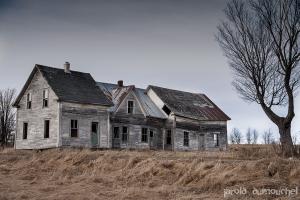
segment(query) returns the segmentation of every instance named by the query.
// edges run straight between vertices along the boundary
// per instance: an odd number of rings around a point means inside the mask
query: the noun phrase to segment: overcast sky
[[[127,84],[132,84],[144,88],[149,84],[187,91],[205,93],[227,114],[233,119],[229,123],[228,131],[235,127],[245,132],[248,127],[256,128],[261,132],[269,128],[277,132],[276,128],[264,114],[259,106],[255,104],[249,104],[240,99],[231,85],[232,77],[227,61],[214,38],[216,27],[224,17],[223,10],[227,1],[221,0],[105,0],[69,0],[53,0],[49,1],[33,0],[0,0],[0,88],[16,88],[19,92],[36,63],[62,68],[65,61],[69,61],[73,70],[88,72],[98,81],[115,83],[121,79]],[[293,132],[300,132],[300,100],[299,96],[296,100],[296,115],[293,126]]]

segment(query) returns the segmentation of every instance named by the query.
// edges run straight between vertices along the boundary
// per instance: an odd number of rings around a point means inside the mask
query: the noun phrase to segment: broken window
[[[147,143],[148,141],[148,129],[146,128],[142,128],[142,133],[141,142],[143,142]]]
[[[219,145],[219,134],[218,133],[214,133],[214,143],[215,147],[218,147]]]
[[[166,140],[166,144],[169,145],[173,144],[172,143],[172,134],[171,130],[167,130]]]
[[[50,126],[50,120],[45,120],[44,123],[44,138],[49,138]]]
[[[126,102],[129,104],[127,104],[128,114],[133,114],[134,108],[134,101],[130,101]]]
[[[184,146],[189,146],[189,132],[186,132],[185,130],[184,135],[184,141],[183,142]]]
[[[29,123],[25,122],[23,124],[23,139],[27,139],[28,129],[28,124]]]
[[[128,128],[124,126],[122,130],[122,141],[123,143],[127,143],[128,137]]]
[[[167,115],[170,115],[171,111],[165,104],[162,109]]]
[[[27,109],[31,109],[32,103],[32,97],[31,93],[28,93],[27,96]]]
[[[114,135],[113,135],[115,139],[118,139],[119,137],[119,127],[114,127],[113,131]]]
[[[150,129],[150,134],[149,132],[150,138],[153,138],[154,134],[154,133],[153,129]]]
[[[44,109],[46,107],[48,107],[49,92],[49,91],[50,90],[46,89],[44,90],[43,91],[43,105]]]
[[[78,121],[76,120],[71,120],[71,137],[78,137]]]

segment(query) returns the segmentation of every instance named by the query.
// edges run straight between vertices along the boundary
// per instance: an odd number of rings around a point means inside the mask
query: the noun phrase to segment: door
[[[201,150],[205,150],[205,138],[204,134],[200,134],[199,137],[199,148],[197,149]]]
[[[120,129],[119,127],[115,127],[113,128],[112,141],[112,148],[120,148]]]
[[[91,146],[94,147],[98,147],[99,145],[99,139],[98,122],[92,122],[91,129]]]

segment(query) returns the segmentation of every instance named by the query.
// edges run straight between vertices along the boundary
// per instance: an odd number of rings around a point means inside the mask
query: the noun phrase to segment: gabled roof
[[[36,64],[34,68],[21,92],[15,101],[14,106],[17,106],[25,92],[31,81],[37,71],[40,71],[42,75],[57,96],[59,101],[69,102],[74,103],[89,104],[107,106],[112,106],[113,104],[106,96],[96,85],[96,83],[90,74],[76,71],[71,71],[71,73],[65,73],[64,69],[60,69],[41,65]]]
[[[152,89],[156,94],[172,112],[176,115],[184,117],[193,119],[206,120],[216,120],[225,121],[231,119],[219,108],[204,94],[193,93],[164,88],[150,85],[146,90]]]
[[[142,107],[142,109],[145,113],[146,116],[165,119],[167,118],[154,103],[146,93],[146,89],[137,88],[133,86],[128,86],[118,87],[118,85],[109,83],[97,82],[97,84],[100,88],[114,103],[115,105],[113,110],[111,111],[115,111],[129,93],[132,91],[137,98],[137,99]]]

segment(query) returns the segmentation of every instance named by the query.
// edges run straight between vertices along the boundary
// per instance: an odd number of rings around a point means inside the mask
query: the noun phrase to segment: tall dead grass
[[[5,195],[7,199],[37,199],[48,195],[47,199],[177,199],[193,199],[209,197],[216,199],[223,199],[223,189],[243,186],[248,188],[269,187],[277,188],[287,186],[291,187],[300,185],[300,161],[295,159],[283,159],[276,156],[270,146],[249,145],[236,145],[230,147],[228,151],[220,152],[174,152],[152,151],[129,151],[125,150],[117,151],[108,150],[98,151],[71,149],[57,149],[41,151],[16,151],[12,149],[0,152],[0,180],[0,194]]]

